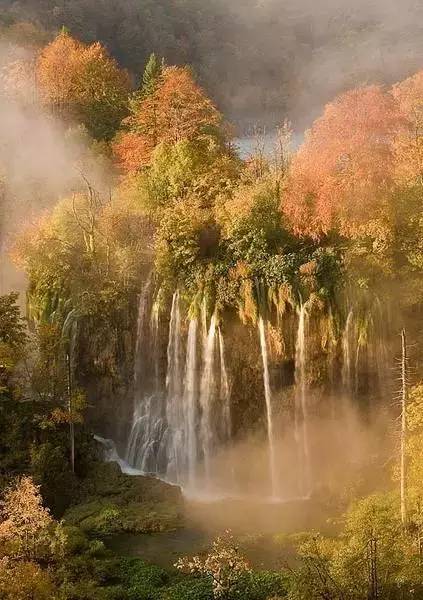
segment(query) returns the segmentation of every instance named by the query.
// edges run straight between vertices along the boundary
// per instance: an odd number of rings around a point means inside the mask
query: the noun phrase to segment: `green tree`
[[[160,61],[154,52],[150,56],[145,68],[142,78],[141,93],[141,97],[145,97],[152,94],[155,90],[157,86],[164,67],[164,60]]]
[[[19,360],[23,358],[24,350],[27,340],[25,322],[21,316],[19,307],[17,304],[18,294],[13,293],[4,296],[0,296],[0,397],[11,394],[11,379],[15,368]]]

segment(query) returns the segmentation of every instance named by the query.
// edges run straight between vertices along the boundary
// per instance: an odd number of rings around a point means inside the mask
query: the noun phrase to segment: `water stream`
[[[271,496],[276,497],[278,492],[276,447],[276,443],[274,427],[274,421],[272,395],[270,382],[268,356],[265,324],[263,319],[260,315],[258,326],[259,326],[259,332],[261,352],[263,368],[264,391],[266,406],[267,431],[269,454],[269,468],[270,476]]]
[[[197,444],[197,432],[198,412],[197,399],[198,395],[197,374],[197,339],[198,321],[195,319],[191,319],[189,325],[188,331],[186,361],[184,396],[185,422],[185,427],[187,434],[188,485],[191,490],[195,487],[197,472],[198,451]]]
[[[311,490],[311,466],[310,457],[309,426],[307,376],[307,336],[308,317],[306,308],[303,304],[299,311],[298,328],[296,346],[296,368],[295,372],[296,384],[295,413],[295,433],[298,450],[299,472],[298,483],[299,491],[302,496],[306,496],[310,494]]]
[[[204,475],[206,488],[211,487],[211,460],[213,449],[213,441],[212,404],[214,396],[215,378],[215,357],[216,335],[216,317],[214,314],[211,319],[210,325],[205,342],[204,347],[203,371],[201,379],[200,394],[201,420],[200,425],[200,436],[202,447],[204,466]]]

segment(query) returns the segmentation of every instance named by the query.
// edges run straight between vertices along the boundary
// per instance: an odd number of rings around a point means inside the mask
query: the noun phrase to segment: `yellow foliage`
[[[34,562],[23,562],[19,563],[13,562],[7,559],[0,559],[0,597],[4,600],[55,600],[57,591],[48,572],[44,570]]]

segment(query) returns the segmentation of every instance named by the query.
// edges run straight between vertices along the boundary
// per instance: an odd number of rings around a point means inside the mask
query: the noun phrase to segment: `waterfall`
[[[377,371],[379,393],[384,395],[389,387],[390,378],[388,370],[388,366],[390,363],[389,351],[386,342],[386,333],[389,329],[390,318],[386,313],[386,307],[383,306],[379,298],[376,298],[376,308],[375,313],[376,327],[374,332],[375,340],[376,367]]]
[[[152,335],[153,356],[154,364],[154,389],[157,394],[160,390],[160,350],[159,327],[159,312],[158,307],[155,303],[152,308],[151,317],[151,323],[150,323]]]
[[[179,291],[176,291],[173,295],[169,328],[169,336],[167,354],[167,367],[166,382],[167,396],[166,415],[168,430],[168,461],[166,473],[169,479],[176,482],[180,481],[185,468],[185,450],[184,446],[185,442],[184,436],[185,426],[185,421],[183,407],[183,400],[181,358],[181,317],[180,310]]]
[[[275,496],[277,491],[277,473],[275,439],[273,409],[272,396],[270,384],[267,346],[265,325],[262,317],[260,315],[259,322],[259,333],[263,368],[264,390],[265,394],[267,421],[267,428],[269,451],[269,465],[271,481],[271,490],[272,496]]]
[[[180,294],[177,290],[172,299],[169,322],[167,352],[166,379],[160,364],[162,357],[160,339],[160,322],[157,304],[151,303],[151,281],[149,280],[141,292],[139,302],[134,372],[134,410],[125,459],[131,467],[145,473],[153,473],[171,482],[186,485],[191,490],[197,490],[204,477],[206,488],[212,488],[211,461],[218,447],[230,441],[232,432],[229,377],[226,363],[224,339],[221,331],[217,324],[217,317],[213,314],[208,328],[206,306],[204,302],[200,315],[189,320],[186,336]],[[199,469],[199,461],[203,461],[203,475]]]
[[[216,316],[212,315],[210,326],[204,346],[204,366],[201,380],[200,397],[201,414],[200,433],[200,437],[202,445],[206,485],[210,486],[210,464],[213,447],[213,443],[212,404],[214,396],[215,380],[215,350],[216,328]]]
[[[310,494],[311,488],[311,469],[309,443],[308,420],[307,376],[307,350],[306,346],[307,314],[304,304],[302,305],[299,312],[299,319],[296,346],[296,372],[295,370],[296,384],[295,415],[295,432],[298,449],[300,478],[299,485],[302,495]]]
[[[218,329],[219,352],[220,358],[220,388],[221,406],[222,428],[223,437],[225,441],[229,441],[231,439],[232,427],[231,416],[230,395],[229,380],[226,366],[225,357],[224,339],[220,327]]]
[[[137,396],[141,385],[143,385],[143,381],[146,371],[146,363],[145,348],[143,344],[146,335],[147,315],[148,306],[150,299],[152,279],[150,274],[141,292],[139,300],[137,323],[137,331],[135,351],[134,378],[134,383],[135,395]]]
[[[137,336],[135,354],[134,383],[134,409],[131,428],[128,440],[125,458],[127,463],[145,473],[165,474],[167,466],[167,459],[166,440],[167,430],[165,414],[166,410],[160,383],[160,366],[159,314],[156,306],[150,307],[151,301],[151,276],[146,283],[140,296],[137,326]],[[150,309],[150,318],[147,317]]]
[[[144,445],[144,441],[139,439],[143,434],[142,430],[147,419],[148,407],[145,402],[145,398],[143,393],[143,389],[147,372],[147,364],[144,345],[147,332],[146,330],[148,306],[150,298],[151,286],[152,281],[151,276],[149,276],[140,294],[139,301],[137,323],[137,332],[135,350],[134,373],[134,405],[132,423],[127,445],[125,458],[128,463],[132,465],[136,465],[139,451]]]
[[[342,372],[342,382],[344,389],[351,393],[354,387],[353,382],[353,371],[352,367],[353,351],[353,339],[352,339],[354,331],[353,312],[351,309],[348,314],[342,337],[342,353],[343,357]]]
[[[197,319],[191,319],[189,325],[187,342],[186,365],[185,372],[184,395],[185,427],[187,435],[187,454],[188,482],[191,489],[195,486],[197,461],[197,414],[198,410],[197,403],[197,335],[198,323]]]

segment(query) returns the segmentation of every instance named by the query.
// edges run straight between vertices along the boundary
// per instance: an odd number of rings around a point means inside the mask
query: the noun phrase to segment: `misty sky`
[[[1,0],[15,19],[32,19],[52,34],[64,24],[78,37],[86,41],[101,40],[121,64],[129,68],[136,82],[139,78],[148,55],[153,51],[166,58],[169,64],[189,63],[193,66],[201,82],[229,118],[240,126],[241,134],[257,123],[273,125],[288,116],[298,131],[308,127],[313,119],[336,93],[357,85],[369,83],[392,83],[420,69],[423,63],[423,2],[419,0],[279,0],[141,0],[73,0],[67,3],[56,0]]]

